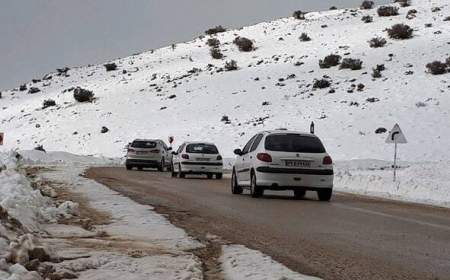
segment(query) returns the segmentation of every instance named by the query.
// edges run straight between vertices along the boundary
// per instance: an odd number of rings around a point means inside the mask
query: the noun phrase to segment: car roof
[[[133,142],[136,141],[145,141],[156,142],[161,141],[163,140],[157,139],[134,139]]]
[[[217,146],[215,144],[211,142],[199,141],[189,141],[182,143],[187,145],[190,144],[205,144]]]
[[[275,130],[269,130],[261,132],[259,133],[268,134],[298,134],[302,136],[318,137],[315,135],[310,133],[297,131],[290,130],[284,129],[279,129]]]

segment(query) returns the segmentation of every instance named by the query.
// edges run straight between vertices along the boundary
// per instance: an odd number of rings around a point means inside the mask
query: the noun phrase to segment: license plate
[[[308,161],[292,160],[287,160],[286,162],[286,166],[289,167],[310,167],[312,162]]]
[[[204,162],[206,161],[209,161],[209,158],[198,158],[195,160]]]
[[[147,152],[145,151],[137,151],[136,154],[138,155],[147,154]]]

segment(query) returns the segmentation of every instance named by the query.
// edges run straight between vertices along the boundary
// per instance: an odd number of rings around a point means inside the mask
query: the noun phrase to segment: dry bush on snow
[[[316,79],[313,84],[313,88],[317,88],[321,89],[330,87],[331,85],[330,81],[329,81],[325,79]]]
[[[387,30],[389,37],[393,38],[394,39],[408,39],[412,37],[413,33],[413,29],[409,26],[405,24],[396,24],[391,27],[392,28],[387,29]]]
[[[447,73],[449,70],[449,65],[445,63],[443,63],[439,61],[434,61],[432,62],[427,64],[426,67],[428,70],[428,72],[434,75],[439,75]]]
[[[360,19],[365,23],[369,23],[373,22],[373,17],[368,15],[364,16]]]
[[[49,107],[56,106],[56,102],[54,100],[50,99],[46,100],[45,101],[44,99],[42,108],[44,109]]]
[[[363,1],[360,7],[362,9],[372,9],[374,5],[374,3],[375,2],[366,0],[364,1]]]
[[[294,12],[293,15],[294,18],[300,20],[304,20],[305,18],[305,13],[299,10],[298,10]]]
[[[410,6],[410,1],[408,0],[394,0],[394,3],[398,3],[401,7],[406,7]]]
[[[220,45],[220,40],[216,38],[209,38],[207,41],[207,45],[211,47],[219,47]]]
[[[217,59],[222,59],[224,56],[219,48],[211,48],[210,53],[212,57],[212,58]]]
[[[299,40],[304,42],[309,41],[311,41],[311,39],[308,35],[307,33],[302,33],[299,38]]]
[[[75,100],[79,102],[92,102],[94,99],[94,93],[91,91],[78,87],[74,89],[74,93],[73,95]]]
[[[371,48],[377,48],[384,47],[386,44],[387,43],[386,39],[385,39],[381,37],[375,37],[368,41]]]
[[[226,71],[233,71],[238,69],[237,62],[235,60],[231,60],[226,62],[224,67]]]
[[[105,64],[104,65],[104,66],[107,72],[108,71],[113,71],[117,69],[117,65],[114,63],[107,63]]]
[[[208,35],[213,35],[219,33],[226,32],[226,29],[220,25],[215,27],[214,27],[207,30],[204,32]]]
[[[340,69],[345,69],[358,70],[362,69],[362,64],[363,62],[359,59],[348,58],[344,58],[341,63],[340,65]]]
[[[323,60],[319,60],[319,67],[322,68],[328,68],[339,65],[341,58],[341,56],[334,54],[333,54],[326,56]]]
[[[254,46],[252,40],[249,39],[244,37],[236,37],[233,43],[237,45],[240,51],[247,52],[253,51],[254,50]]]
[[[398,7],[390,6],[380,6],[377,11],[378,15],[381,17],[395,16],[399,14],[398,11]]]

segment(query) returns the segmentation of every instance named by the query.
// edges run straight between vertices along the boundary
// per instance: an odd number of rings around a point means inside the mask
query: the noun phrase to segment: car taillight
[[[216,159],[217,160],[222,160],[222,156],[220,155],[218,155]]]
[[[187,154],[182,154],[181,158],[182,157],[184,159],[189,159],[189,155]]]
[[[325,156],[323,159],[323,164],[326,165],[331,165],[333,162],[331,157],[329,156]]]
[[[157,150],[151,150],[150,153],[158,153],[161,151]]]
[[[264,162],[272,162],[272,158],[269,154],[265,153],[258,153],[257,155],[257,159]]]
[[[127,151],[128,152],[133,153],[136,151],[133,149],[129,148]]]

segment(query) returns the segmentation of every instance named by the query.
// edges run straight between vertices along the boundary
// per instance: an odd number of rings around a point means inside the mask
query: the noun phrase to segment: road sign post
[[[393,128],[390,132],[387,139],[386,138],[386,143],[393,144],[394,144],[394,155],[393,176],[393,180],[395,183],[397,176],[397,163],[398,151],[397,153],[398,148],[398,144],[406,144],[407,142],[406,138],[399,126],[398,124],[395,124]]]

